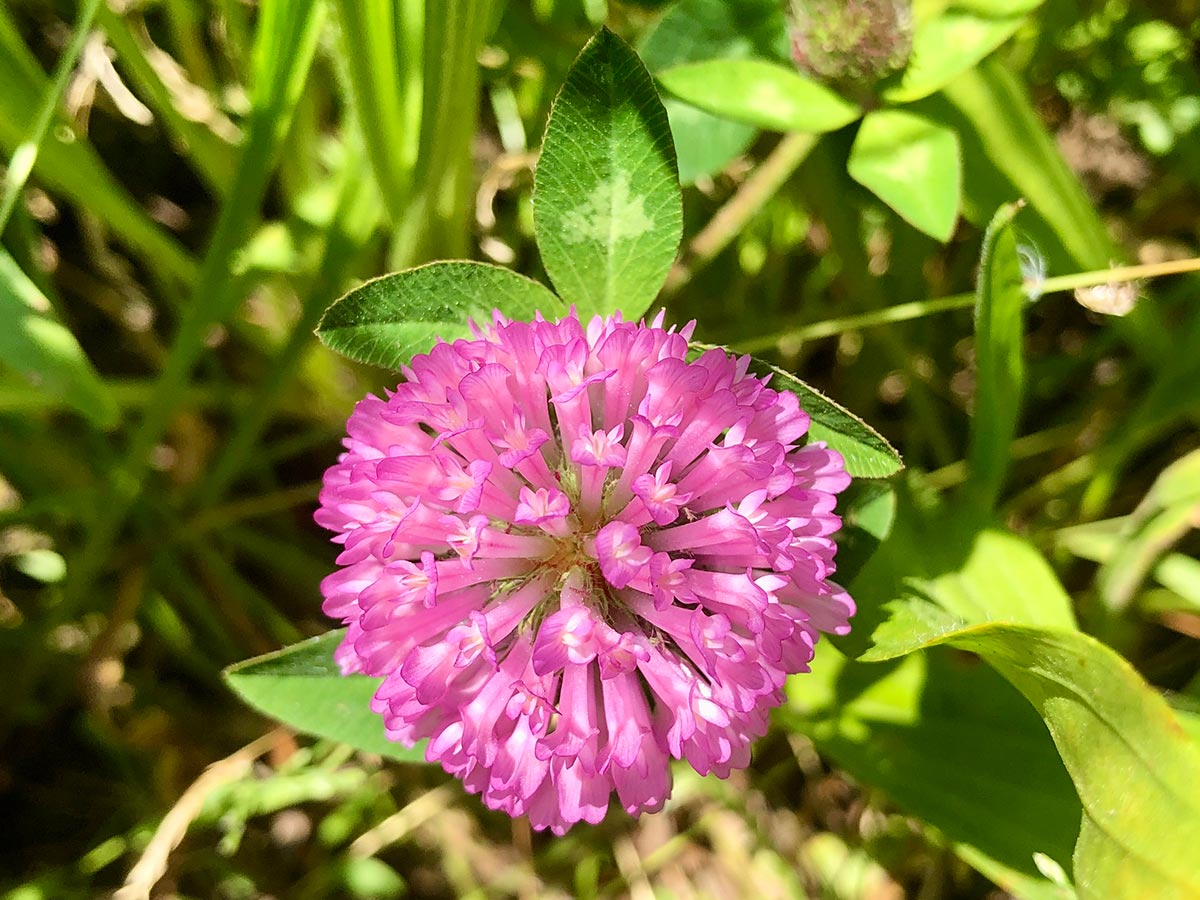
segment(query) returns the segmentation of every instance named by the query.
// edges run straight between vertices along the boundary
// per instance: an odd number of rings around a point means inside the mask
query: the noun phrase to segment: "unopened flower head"
[[[819,443],[803,443],[809,421],[793,394],[777,392],[747,372],[749,363],[714,348],[689,361],[689,331],[610,319],[510,322],[498,315],[472,339],[439,344],[404,370],[405,381],[385,399],[369,396],[358,404],[348,423],[347,451],[326,474],[317,519],[344,545],[337,572],[322,582],[326,612],[350,626],[337,655],[342,670],[384,677],[373,702],[390,738],[409,745],[427,737],[427,753],[489,805],[561,833],[577,821],[600,822],[613,795],[630,814],[660,810],[671,791],[670,758],[685,759],[702,775],[746,766],[789,674],[806,671],[819,631],[845,633],[854,603],[829,577],[834,570],[835,495],[849,483],[840,455]]]
[[[912,46],[912,25],[911,0],[791,0],[789,11],[792,57],[800,68],[817,78],[855,93],[871,90],[877,82],[903,68],[908,62]]]

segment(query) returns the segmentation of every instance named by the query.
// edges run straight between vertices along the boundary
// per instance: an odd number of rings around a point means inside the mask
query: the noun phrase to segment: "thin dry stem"
[[[138,861],[131,870],[122,887],[115,892],[112,900],[149,900],[151,891],[167,870],[170,853],[181,843],[189,827],[201,810],[209,794],[223,785],[237,780],[248,774],[255,760],[274,746],[287,731],[283,729],[275,729],[225,758],[209,766],[185,791],[164,818]]]

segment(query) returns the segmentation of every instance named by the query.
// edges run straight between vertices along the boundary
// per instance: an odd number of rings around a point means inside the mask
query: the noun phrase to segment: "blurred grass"
[[[321,0],[179,0],[98,7],[95,29],[72,30],[83,9],[50,0],[20,0],[0,8],[0,144],[12,182],[13,154],[38,134],[38,111],[52,109],[46,136],[2,235],[3,248],[78,344],[118,409],[115,429],[102,431],[42,383],[0,366],[0,643],[9,683],[0,707],[0,792],[10,823],[0,855],[0,889],[20,899],[99,896],[121,884],[164,816],[203,770],[267,730],[218,683],[222,665],[325,628],[316,585],[335,555],[310,520],[317,478],[333,457],[352,401],[388,386],[386,375],[333,359],[310,335],[322,308],[359,279],[429,259],[465,254],[543,276],[532,240],[529,161],[562,74],[604,10],[579,0],[328,2]],[[767,135],[685,193],[686,272],[666,301],[672,320],[698,319],[701,339],[754,348],[806,377],[884,432],[936,486],[962,481],[976,362],[970,314],[925,300],[970,291],[985,221],[999,203],[1025,193],[1033,209],[1020,240],[1058,276],[1124,259],[1147,263],[1197,255],[1200,190],[1194,135],[1200,103],[1192,3],[1051,3],[997,56],[921,108],[962,130],[966,152],[966,218],[945,247],[909,228],[845,175],[853,127],[817,141]],[[278,733],[255,764],[210,792],[154,896],[212,897],[447,896],[1002,897],[927,826],[833,766],[803,736],[779,727],[757,749],[753,768],[724,783],[681,772],[669,810],[635,824],[621,814],[556,841],[487,811],[435,768],[394,766]],[[1133,513],[1163,469],[1199,443],[1196,277],[1179,274],[1145,286],[1135,315],[1114,322],[1056,294],[1025,308],[1026,400],[999,504],[1007,523],[1046,548],[1084,614],[1098,602],[1093,551],[1075,556],[1080,527]],[[1129,601],[1103,623],[1108,636],[1155,685],[1187,695],[1199,684],[1198,615],[1142,582],[1151,565],[1139,556]],[[657,21],[656,4],[610,3],[609,23],[634,40]],[[880,321],[905,303],[923,314],[879,328],[829,328],[826,320]],[[82,49],[57,103],[51,75],[73,41]],[[1196,535],[1185,530],[1161,551],[1192,560]]]

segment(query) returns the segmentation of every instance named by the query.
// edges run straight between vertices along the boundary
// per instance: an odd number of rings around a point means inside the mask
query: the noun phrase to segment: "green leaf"
[[[957,2],[937,16],[919,24],[914,34],[909,64],[892,85],[882,91],[882,98],[888,103],[905,103],[917,100],[935,92],[948,84],[958,75],[971,68],[1007,40],[1020,26],[1030,12],[1042,4],[1043,0],[1020,0],[1016,2],[982,2]]]
[[[938,95],[920,103],[919,111],[957,131],[962,145],[964,172],[964,211],[974,222],[986,222],[1001,204],[1025,197],[1031,210],[1022,216],[1022,228],[1048,258],[1052,270],[1067,271],[1108,267],[1116,251],[1095,208],[1049,136],[1020,81],[998,61],[992,60],[960,74]]]
[[[1165,552],[1195,528],[1200,519],[1200,451],[1192,451],[1174,462],[1161,473],[1133,514],[1127,518],[1110,557],[1102,565],[1096,579],[1100,598],[1109,609],[1118,612],[1127,608],[1147,575]]]
[[[426,352],[440,338],[448,342],[469,335],[469,322],[490,323],[494,309],[513,319],[532,319],[537,311],[551,319],[566,314],[562,302],[540,283],[499,267],[477,262],[454,261],[434,263],[374,279],[349,292],[327,310],[316,331],[323,344],[355,361],[397,370],[408,363],[414,355]]]
[[[842,520],[842,525],[837,534],[837,569],[839,582],[849,581],[855,577],[889,534],[894,523],[897,503],[894,489],[888,481],[855,479],[838,500],[838,513]]]
[[[935,602],[927,605],[930,614],[938,617],[926,624],[950,630],[968,623],[999,621],[1070,629],[1076,627],[1071,599],[1042,555],[1029,542],[996,525],[987,511],[969,504],[946,505],[902,481],[897,486],[898,509],[891,533],[848,587],[859,606],[854,628],[849,636],[836,639],[840,650],[856,657],[868,649],[871,633],[878,628],[896,627],[886,610],[893,601],[917,598]]]
[[[638,52],[651,74],[676,65],[720,58],[743,58],[758,56],[787,59],[788,41],[784,13],[777,0],[680,0],[639,41]],[[758,132],[753,126],[712,115],[676,99],[666,98],[663,103],[667,111],[678,159],[680,182],[691,185],[697,178],[714,175],[750,146]]]
[[[793,69],[765,60],[747,59],[743,60],[714,60],[669,68],[657,74],[658,80],[669,93],[705,111],[770,130],[821,133],[835,130],[852,122],[862,114],[860,108],[817,82],[802,76]]]
[[[771,377],[771,387],[777,390],[786,390],[798,395],[801,407],[810,417],[811,421],[808,433],[810,440],[824,442],[843,456],[850,476],[857,478],[885,478],[903,469],[903,463],[898,453],[880,434],[859,418],[787,371],[760,360],[752,359],[750,370],[754,375]]]
[[[970,469],[970,489],[985,509],[992,508],[999,494],[1009,464],[1009,448],[1015,436],[1024,381],[1023,310],[1026,299],[1012,219],[1020,207],[1008,204],[997,212],[984,237],[981,267],[976,291],[975,338],[977,373],[968,458]]]
[[[386,738],[381,717],[370,709],[370,702],[382,679],[358,675],[342,675],[332,655],[346,633],[339,629],[283,649],[235,664],[224,671],[223,677],[232,690],[256,710],[301,732],[346,743],[357,749],[406,762],[424,761],[423,744],[409,749]]]
[[[849,156],[848,173],[857,181],[872,191],[909,223],[940,241],[946,242],[953,232],[961,199],[961,154],[957,136],[954,131],[927,118],[904,110],[887,109],[870,112],[862,122]]]
[[[711,176],[721,171],[733,160],[750,148],[759,134],[758,128],[712,115],[681,101],[668,97],[663,99],[677,151],[680,184],[693,186],[698,179]]]
[[[53,317],[50,303],[34,283],[23,273],[8,252],[0,246],[0,323],[0,363],[17,371],[41,393],[61,400],[80,412],[98,427],[106,429],[114,427],[119,420],[119,409],[109,390],[70,331]]]
[[[639,45],[639,54],[650,71],[711,59],[773,58],[786,62],[790,53],[786,17],[780,4],[774,0],[678,0],[645,35]]]
[[[1200,613],[1200,560],[1180,553],[1168,553],[1159,558],[1165,548],[1160,546],[1152,548],[1140,548],[1150,558],[1140,557],[1137,563],[1150,566],[1150,573],[1158,583],[1167,589],[1167,597],[1160,594],[1148,602],[1144,596],[1138,605],[1153,612],[1176,609]],[[1128,545],[1128,534],[1137,532],[1137,526],[1129,516],[1079,525],[1061,530],[1055,536],[1056,545],[1080,558],[1106,564]]]
[[[810,673],[788,679],[785,721],[814,741],[819,750],[861,783],[882,792],[906,813],[937,829],[961,857],[1013,895],[1030,900],[1072,900],[1070,887],[1053,884],[1038,871],[1034,854],[1044,854],[1068,869],[1079,826],[1080,803],[1044,726],[1020,694],[991,669],[972,658],[946,651],[915,655],[885,666],[848,661],[822,640]]]
[[[1194,862],[1200,838],[1200,747],[1190,739],[1165,701],[1118,654],[1085,633],[989,622],[948,631],[940,627],[930,630],[910,613],[916,602],[897,606],[894,615],[912,626],[892,628],[888,642],[876,644],[869,658],[890,659],[932,645],[947,644],[979,654],[1025,695],[1045,721],[1083,804],[1084,816],[1073,860],[1080,900],[1146,897],[1183,900],[1200,896],[1200,870]]]
[[[640,317],[652,305],[676,256],[682,232],[682,205],[674,150],[667,116],[649,75],[633,50],[610,30],[602,29],[589,41],[572,67],[550,113],[534,184],[534,221],[537,243],[546,269],[563,300],[576,305],[581,317],[620,311],[630,320]]]

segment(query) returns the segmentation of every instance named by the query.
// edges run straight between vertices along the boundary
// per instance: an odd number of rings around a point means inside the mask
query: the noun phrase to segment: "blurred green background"
[[[317,586],[336,554],[310,520],[322,471],[334,459],[352,402],[390,385],[388,374],[338,360],[311,335],[323,309],[359,280],[433,259],[484,259],[545,279],[533,240],[532,171],[551,102],[579,48],[602,22],[632,42],[653,74],[712,60],[803,61],[805,72],[871,112],[867,119],[812,130],[708,84],[663,78],[685,189],[684,250],[661,298],[671,321],[698,320],[698,339],[757,354],[797,373],[881,430],[916,474],[901,502],[925,510],[968,479],[969,412],[979,370],[969,297],[931,302],[972,290],[985,225],[1000,204],[1025,197],[1016,227],[1027,283],[1124,264],[1164,264],[1196,256],[1200,197],[1200,5],[1195,0],[914,3],[894,28],[861,33],[835,15],[841,6],[895,15],[896,2],[809,3],[807,26],[772,0],[329,0],[6,1],[0,8],[0,152],[6,163],[0,256],[0,757],[0,888],[10,900],[107,896],[141,859],[163,859],[151,897],[247,898],[453,896],[954,898],[1064,897],[1079,803],[1034,711],[976,658],[948,648],[870,667],[826,651],[744,773],[724,782],[681,770],[667,811],[635,823],[620,813],[555,840],[488,811],[436,768],[393,763],[280,730],[236,756],[271,727],[221,684],[223,666],[326,630]],[[1200,701],[1200,573],[1194,527],[1200,520],[1196,421],[1200,413],[1200,312],[1194,275],[1107,286],[1102,274],[1078,293],[1049,293],[1026,307],[1024,407],[997,519],[1048,558],[1083,626],[1119,651],[1193,723]],[[992,29],[976,53],[923,95],[905,96],[901,70],[923,23],[954,14]],[[888,128],[898,109],[948,136],[955,166],[886,171],[906,139]],[[877,487],[859,487],[842,569],[850,578],[866,558]],[[177,805],[179,849],[149,843],[165,814]],[[913,555],[936,554],[945,533],[907,531]],[[872,126],[884,172],[867,157],[867,122]],[[863,584],[866,622],[883,590]]]

